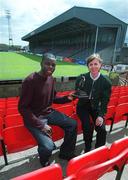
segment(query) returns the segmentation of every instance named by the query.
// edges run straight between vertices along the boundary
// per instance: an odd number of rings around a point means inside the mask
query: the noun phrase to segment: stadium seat
[[[4,118],[0,117],[0,134],[2,134],[3,126],[4,124],[3,119]]]
[[[6,128],[3,129],[3,134],[2,134],[4,141],[4,143],[6,146],[7,153],[12,153],[17,152],[31,148],[37,145],[37,142],[36,141],[31,134],[27,129],[27,128],[24,127],[24,125],[17,125],[19,126],[15,126]]]
[[[94,180],[98,179],[102,176],[107,172],[109,172],[113,170],[115,170],[117,171],[116,180],[120,180],[121,178],[122,173],[125,165],[128,160],[128,137],[115,141],[111,146],[110,149],[109,160],[105,162],[101,163],[97,165],[92,165],[92,167],[82,169],[78,174],[77,178],[75,179],[80,180]]]
[[[109,151],[108,147],[104,146],[100,147],[89,152],[78,156],[74,158],[69,161],[66,169],[67,176],[76,175],[76,177],[78,173],[84,168],[88,168],[94,165],[96,165],[106,161],[109,159]]]
[[[0,156],[4,156],[5,165],[8,165],[7,157],[6,152],[5,144],[4,143],[2,134],[0,132]]]
[[[119,97],[119,92],[112,92],[110,98]]]
[[[124,91],[120,92],[120,96],[119,94],[120,98],[122,96],[127,96],[128,95],[128,91]]]
[[[7,103],[8,102],[13,101],[17,102],[19,98],[18,96],[13,96],[15,97],[10,97],[6,98]]]
[[[10,180],[52,180],[50,179],[58,180],[62,180],[63,178],[62,173],[62,169],[60,165],[56,163],[57,164],[55,164],[42,168],[29,173],[16,177]]]
[[[9,115],[5,116],[4,120],[5,128],[8,127],[19,125],[23,125],[24,123],[21,115],[19,114],[11,114],[13,115]]]
[[[18,102],[13,101],[15,102],[11,101],[7,103],[6,104],[6,108],[17,108],[18,104]]]
[[[128,121],[128,103],[123,103],[121,104],[120,104],[116,107],[115,112],[116,112],[114,116],[114,122],[112,123],[117,123],[123,120],[126,121],[125,126],[126,128]]]
[[[125,126],[126,127],[127,127],[128,121],[128,103],[123,103],[116,106],[117,107],[112,106],[108,106],[107,108],[107,112],[105,116],[105,124],[108,125],[109,125],[109,123],[111,124],[110,129],[109,133],[110,132],[111,132],[113,128],[114,123],[117,123],[123,120],[126,121]]]
[[[51,125],[52,129],[52,137],[53,141],[56,141],[62,139],[64,136],[64,131],[62,130],[63,129],[57,126]]]
[[[111,159],[117,156],[123,151],[126,149],[128,149],[128,137],[124,137],[124,138],[117,140],[113,142],[110,148],[110,152],[109,157]]]
[[[74,112],[74,109],[72,104],[67,104],[69,105],[66,104],[55,108],[56,110],[67,115],[67,116],[71,116]]]
[[[118,100],[118,105],[124,103],[128,103],[128,92],[126,96],[120,96]]]
[[[1,100],[0,103],[0,117],[4,117],[5,115],[6,104],[4,100]]]
[[[17,107],[14,107],[10,108],[6,108],[6,112],[5,116],[15,114],[19,114],[18,108]]]
[[[119,103],[118,102],[119,97],[111,97],[108,103],[108,106],[115,106]]]
[[[115,110],[115,105],[111,106],[107,106],[107,113],[105,115],[105,123],[106,125],[110,125],[110,128],[109,132],[111,132],[113,127],[114,120]]]

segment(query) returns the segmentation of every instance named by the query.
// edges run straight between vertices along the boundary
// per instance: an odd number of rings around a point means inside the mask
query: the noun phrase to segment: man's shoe
[[[50,162],[49,161],[45,162],[40,161],[40,163],[42,167],[46,167],[50,165]]]
[[[77,156],[75,154],[67,155],[63,154],[59,154],[59,158],[64,160],[68,160],[68,161],[73,158]]]
[[[91,151],[91,149],[85,149],[84,152],[86,153]]]

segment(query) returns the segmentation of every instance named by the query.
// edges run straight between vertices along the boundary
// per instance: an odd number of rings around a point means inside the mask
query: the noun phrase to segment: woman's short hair
[[[98,53],[95,53],[91,55],[87,58],[87,67],[91,61],[92,62],[95,58],[96,59],[100,62],[98,63],[101,63],[102,65],[103,61]]]

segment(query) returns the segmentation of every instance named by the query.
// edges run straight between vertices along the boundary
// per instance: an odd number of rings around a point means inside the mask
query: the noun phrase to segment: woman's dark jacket
[[[98,116],[104,117],[105,114],[107,110],[107,106],[111,92],[111,83],[107,76],[100,74],[99,78],[97,80],[93,80],[90,76],[90,74],[89,72],[85,74],[81,74],[78,78],[77,77],[75,89],[78,90],[78,89],[82,90],[86,92],[89,97],[91,92],[91,106],[94,110],[98,111]],[[86,108],[87,103],[86,102],[84,99],[80,98],[78,102],[78,105],[83,106]]]

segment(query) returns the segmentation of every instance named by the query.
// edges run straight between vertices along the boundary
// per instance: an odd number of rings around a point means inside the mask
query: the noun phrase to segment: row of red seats
[[[47,180],[51,180],[52,177],[54,177],[54,180],[97,180],[108,172],[110,172],[115,170],[117,171],[116,178],[114,178],[120,180],[125,166],[128,162],[128,137],[126,137],[112,143],[111,147],[109,149],[107,146],[103,146],[92,151],[76,157],[70,160],[68,163],[66,170],[66,176],[67,177],[63,178],[63,174],[61,166],[59,164],[55,164],[44,168],[39,169],[29,173],[14,178],[11,180],[34,180],[39,179],[39,180],[43,179]]]
[[[123,91],[128,90],[128,86],[112,86],[112,92],[119,92]]]
[[[113,128],[113,126],[114,124],[119,122],[121,121],[125,121],[126,123],[125,122],[125,127],[127,127],[128,121],[128,102],[126,103],[122,103],[116,106],[112,105],[113,106],[108,106],[107,108],[107,112],[105,116],[105,122],[106,120],[105,124],[108,125],[110,125],[110,129],[109,132],[111,132]]]
[[[108,105],[115,105],[115,106],[119,104],[128,102],[128,86],[113,86],[112,89],[110,99]]]

